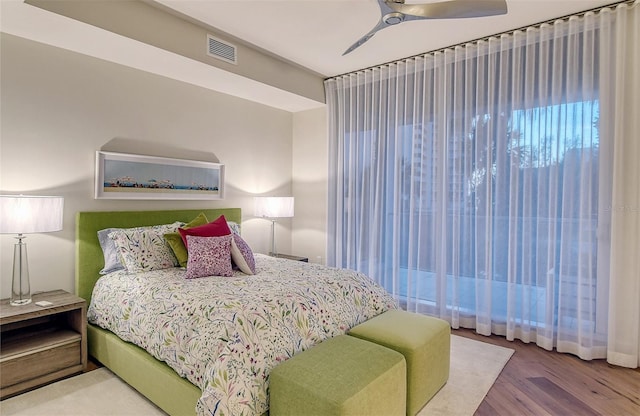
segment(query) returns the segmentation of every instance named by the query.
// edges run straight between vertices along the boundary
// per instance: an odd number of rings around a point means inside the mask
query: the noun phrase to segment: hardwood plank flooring
[[[526,344],[518,340],[511,342],[502,337],[493,335],[489,337],[479,335],[470,329],[451,330],[453,334],[513,349],[516,351],[477,410],[474,416],[636,416],[640,415],[640,369],[630,369],[610,365],[604,360],[585,361],[569,354],[562,354],[555,351],[547,351],[532,344]]]

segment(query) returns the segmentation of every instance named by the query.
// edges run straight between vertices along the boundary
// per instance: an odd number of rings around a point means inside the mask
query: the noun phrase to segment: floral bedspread
[[[344,333],[353,326],[396,306],[394,299],[371,279],[358,272],[275,258],[256,254],[257,275],[250,276],[237,271],[233,277],[209,277],[189,280],[184,278],[185,269],[175,268],[132,274],[119,271],[101,277],[95,286],[88,314],[89,321],[113,332],[123,339],[142,347],[204,391],[196,410],[199,415],[260,415],[268,410],[268,374],[277,364],[325,339]]]

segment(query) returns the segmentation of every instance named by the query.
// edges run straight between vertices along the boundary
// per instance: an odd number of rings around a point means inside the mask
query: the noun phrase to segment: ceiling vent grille
[[[237,50],[236,46],[223,41],[210,35],[207,35],[207,55],[211,56],[229,63],[237,64]]]

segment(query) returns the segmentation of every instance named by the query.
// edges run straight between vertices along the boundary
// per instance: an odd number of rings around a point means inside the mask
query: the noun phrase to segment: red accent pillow
[[[219,237],[231,234],[231,231],[228,225],[225,217],[222,215],[215,220],[209,223],[199,226],[187,229],[179,228],[178,230],[185,245],[188,249],[186,235],[204,237]]]

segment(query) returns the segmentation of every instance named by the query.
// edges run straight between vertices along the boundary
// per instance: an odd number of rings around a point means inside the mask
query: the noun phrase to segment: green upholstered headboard
[[[97,233],[100,230],[107,228],[127,228],[171,223],[177,221],[189,222],[202,211],[211,222],[222,215],[228,220],[241,224],[241,208],[225,208],[223,209],[202,209],[180,210],[148,211],[115,211],[93,212],[78,212],[76,218],[76,251],[75,274],[75,290],[77,295],[90,302],[94,285],[100,276],[99,272],[105,264]]]

